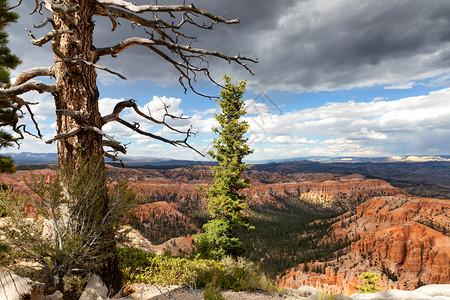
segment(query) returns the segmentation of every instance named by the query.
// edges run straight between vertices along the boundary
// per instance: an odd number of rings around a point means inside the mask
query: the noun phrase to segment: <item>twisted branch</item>
[[[103,70],[117,76],[122,79],[126,81],[126,77],[117,72],[111,70],[105,67],[89,62],[81,58],[63,58],[63,59],[55,61],[55,63],[64,62],[80,62],[98,69]]]
[[[48,33],[44,36],[42,38],[36,39],[34,35],[31,32],[31,30],[26,30],[29,32],[29,36],[32,37],[31,42],[33,45],[41,47],[48,42],[54,38],[55,36],[65,34],[72,34],[73,32],[74,31],[63,29],[61,30],[54,30]]]
[[[222,16],[217,16],[210,13],[206,11],[196,7],[192,4],[188,5],[141,5],[139,6],[133,3],[121,0],[97,0],[97,2],[107,6],[113,5],[127,10],[134,13],[155,12],[165,12],[169,13],[174,12],[188,12],[204,16],[216,22],[228,24],[235,24],[241,21],[238,19],[232,19],[230,20]]]
[[[122,101],[116,104],[111,114],[102,117],[102,123],[103,125],[112,121],[116,121],[125,126],[138,133],[142,135],[147,136],[160,141],[176,146],[186,147],[191,149],[203,156],[204,155],[187,143],[188,138],[196,133],[193,133],[191,128],[186,131],[182,131],[172,127],[166,122],[166,118],[177,119],[187,119],[186,117],[180,116],[175,116],[167,112],[169,107],[164,104],[165,113],[162,118],[162,120],[157,120],[151,117],[150,113],[147,115],[140,111],[133,99],[130,99],[126,101]],[[120,118],[120,113],[126,108],[133,108],[137,114],[145,119],[157,124],[162,125],[177,133],[184,134],[185,138],[182,140],[170,140],[165,138],[143,130],[139,129],[139,123],[132,124]]]
[[[97,61],[101,56],[110,55],[114,56],[128,48],[135,45],[139,45],[147,47],[170,63],[181,75],[179,81],[187,92],[187,88],[183,82],[183,78],[187,80],[190,89],[197,94],[203,96],[210,98],[214,98],[211,96],[207,96],[200,93],[195,90],[191,82],[196,80],[196,74],[200,72],[204,74],[209,80],[219,86],[221,86],[211,77],[208,65],[204,58],[207,56],[214,56],[228,61],[229,62],[234,62],[242,66],[253,75],[253,73],[244,61],[247,61],[257,63],[258,60],[245,57],[242,57],[239,52],[236,56],[227,56],[217,51],[213,51],[191,47],[191,45],[184,45],[161,39],[156,40],[145,38],[133,37],[125,40],[113,46],[96,49],[94,61]],[[179,57],[179,60],[171,57],[167,54],[157,48],[159,46],[168,49],[175,57]],[[194,64],[195,59],[199,60],[200,64],[204,62],[206,63],[206,67],[199,67]]]
[[[17,78],[13,86],[14,87],[24,83],[28,81],[33,78],[40,76],[52,76],[54,75],[54,71],[53,66],[51,67],[38,67],[29,69],[22,72]]]
[[[8,89],[0,90],[0,99],[4,99],[12,96],[16,96],[27,92],[33,90],[37,91],[40,93],[47,92],[52,93],[56,92],[56,86],[53,84],[45,84],[41,82],[32,80],[33,81],[28,81]]]

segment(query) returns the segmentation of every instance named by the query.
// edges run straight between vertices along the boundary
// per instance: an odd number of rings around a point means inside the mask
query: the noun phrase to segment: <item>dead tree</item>
[[[47,92],[53,94],[56,110],[56,135],[46,143],[57,142],[58,166],[70,166],[77,170],[77,166],[88,157],[105,156],[115,159],[119,152],[126,153],[126,145],[115,139],[101,129],[107,122],[117,122],[135,132],[176,146],[189,147],[188,139],[192,134],[191,130],[180,131],[166,123],[166,118],[177,119],[182,117],[169,114],[166,106],[166,113],[161,120],[154,119],[151,114],[140,111],[134,100],[123,101],[117,104],[107,116],[100,116],[98,105],[99,94],[96,82],[97,69],[112,73],[124,79],[123,75],[98,64],[103,56],[114,56],[132,46],[145,46],[179,72],[179,82],[186,89],[190,89],[199,94],[192,85],[198,74],[202,74],[214,82],[209,73],[208,57],[215,57],[238,64],[250,71],[246,64],[257,61],[240,55],[228,56],[218,52],[193,47],[196,37],[190,36],[184,32],[185,25],[195,26],[201,29],[210,30],[218,23],[232,24],[239,23],[239,19],[228,19],[223,16],[217,16],[193,5],[160,5],[156,4],[140,5],[122,0],[35,0],[34,13],[43,14],[46,10],[50,13],[37,28],[50,28],[49,32],[37,39],[30,29],[31,43],[37,46],[51,43],[55,63],[50,67],[32,68],[21,73],[11,88],[0,90],[0,107],[7,107],[16,112],[26,109],[34,123],[37,137],[42,137],[32,111],[32,106],[38,104],[25,101],[19,96],[29,91]],[[97,15],[110,19],[112,33],[122,22],[134,27],[139,27],[143,37],[130,37],[117,44],[104,47],[93,46],[93,34],[96,27],[92,18]],[[138,123],[129,123],[120,116],[124,108],[131,108],[147,120],[165,126],[183,136],[179,139],[171,140],[153,133],[141,130]],[[116,262],[106,262],[101,275],[111,290],[118,290],[120,283],[120,275]],[[24,132],[30,133],[17,118],[12,124],[13,129],[22,139]],[[42,76],[49,76],[55,79],[54,84],[46,84],[35,79]],[[107,195],[105,195],[105,212],[108,204]]]

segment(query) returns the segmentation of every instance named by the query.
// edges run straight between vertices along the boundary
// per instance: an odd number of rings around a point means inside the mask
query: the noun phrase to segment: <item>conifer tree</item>
[[[8,35],[4,28],[10,23],[14,22],[18,19],[18,15],[8,10],[9,5],[7,0],[0,0],[0,88],[10,87],[10,69],[16,68],[20,61],[16,55],[12,54],[7,45],[8,41]],[[12,109],[8,108],[3,108],[0,104],[0,127],[9,125],[14,118]],[[0,128],[0,148],[11,147],[16,140],[11,134]],[[14,162],[10,157],[0,156],[0,172],[6,172],[11,173],[15,171]]]
[[[213,128],[213,132],[221,136],[213,141],[215,150],[207,153],[218,162],[218,166],[213,167],[214,183],[211,188],[204,189],[208,196],[208,208],[212,219],[204,227],[205,232],[196,236],[198,251],[201,256],[219,259],[225,255],[230,255],[236,257],[245,254],[246,250],[242,242],[238,238],[236,234],[240,231],[251,229],[248,218],[243,211],[249,206],[245,201],[245,196],[239,193],[239,191],[250,186],[249,180],[241,178],[242,171],[250,167],[242,161],[245,156],[253,152],[247,144],[247,140],[244,136],[249,127],[248,123],[239,119],[246,114],[242,97],[245,91],[245,80],[233,85],[231,77],[224,75],[225,86],[220,93],[220,97],[216,100],[221,109],[221,113],[214,115],[220,126]]]
[[[20,61],[16,55],[12,54],[10,50],[7,46],[8,40],[8,35],[5,28],[8,24],[17,20],[19,16],[15,13],[8,10],[9,5],[7,0],[0,0],[0,87],[8,87],[10,84],[10,69],[16,68]]]

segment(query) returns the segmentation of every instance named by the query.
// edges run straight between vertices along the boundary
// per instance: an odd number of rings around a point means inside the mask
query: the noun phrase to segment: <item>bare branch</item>
[[[117,20],[117,16],[114,16],[111,11],[110,8],[105,7],[103,4],[97,2],[101,7],[103,9],[99,10],[98,10],[97,14],[100,15],[108,16],[112,24],[111,31],[115,31],[117,25],[120,25]]]
[[[38,91],[40,93],[47,92],[52,93],[56,92],[56,86],[53,84],[45,84],[41,82],[32,80],[7,89],[0,90],[0,99],[4,99],[10,97],[10,96],[14,96],[22,94],[32,90]]]
[[[74,127],[73,129],[68,132],[64,133],[58,134],[53,138],[49,140],[46,141],[46,144],[51,144],[59,139],[61,139],[71,137],[75,135],[81,131],[81,128],[79,127]]]
[[[160,136],[141,130],[137,124],[137,123],[132,124],[120,118],[116,118],[118,119],[114,120],[142,135],[150,137],[172,145],[174,146],[178,146],[187,147],[194,149],[195,151],[199,153],[198,151],[191,147],[187,145],[186,141],[188,136],[191,136],[190,129],[186,134],[187,137],[183,140],[170,140]]]
[[[116,26],[115,22],[115,18],[123,18],[128,20],[136,24],[154,29],[156,32],[165,38],[172,40],[170,36],[163,31],[164,28],[168,28],[172,27],[161,20],[149,20],[145,18],[139,16],[128,11],[117,8],[111,7],[106,7],[102,5],[102,9],[97,11],[97,15],[108,16],[113,23],[112,27],[112,31],[114,31]]]
[[[142,5],[138,6],[133,3],[121,0],[98,0],[96,1],[106,6],[113,5],[127,10],[134,13],[153,12],[165,12],[169,13],[174,12],[189,12],[204,16],[216,22],[224,23],[229,24],[235,24],[241,21],[238,19],[226,19],[225,17],[219,16],[214,15],[204,10],[195,7],[193,4],[189,5]]]
[[[137,45],[145,46],[171,63],[174,68],[181,74],[179,81],[182,86],[187,90],[187,88],[182,79],[186,79],[189,87],[193,92],[199,95],[210,98],[214,98],[214,96],[207,96],[196,91],[191,83],[196,80],[197,73],[202,73],[212,82],[221,87],[211,76],[208,63],[204,57],[209,56],[219,57],[230,62],[235,62],[242,66],[252,74],[252,72],[244,61],[256,63],[259,60],[243,57],[239,53],[235,56],[226,56],[217,51],[212,51],[190,47],[191,45],[184,45],[161,39],[156,40],[144,38],[134,37],[125,40],[120,43],[110,47],[100,48],[96,48],[94,61],[97,61],[101,56],[108,55],[114,56],[119,53],[132,46]],[[168,49],[174,58],[159,49],[159,46]]]
[[[180,116],[175,116],[168,113],[168,107],[165,103],[163,108],[165,111],[162,120],[157,120],[150,116],[152,115],[147,115],[140,111],[136,104],[135,100],[129,99],[130,100],[118,102],[113,110],[111,114],[102,117],[102,123],[103,125],[109,122],[116,121],[125,126],[142,135],[150,137],[172,145],[177,146],[186,147],[192,149],[198,153],[203,156],[203,154],[198,151],[187,143],[188,138],[194,134],[190,129],[185,132],[172,127],[166,123],[166,118],[168,117],[172,119],[187,119],[186,117]],[[120,118],[120,113],[126,108],[133,108],[137,114],[146,119],[154,123],[165,126],[171,130],[178,133],[184,134],[185,138],[182,140],[170,140],[165,138],[143,130],[139,129],[139,123],[132,124]]]
[[[189,71],[201,71],[211,79],[208,68],[199,68],[194,66],[191,62],[191,58],[197,58],[201,60],[205,56],[214,56],[231,62],[233,61],[242,66],[252,74],[252,72],[244,61],[249,61],[257,64],[257,59],[253,59],[240,56],[239,52],[236,56],[226,56],[217,51],[211,51],[202,49],[194,48],[189,45],[183,45],[164,40],[155,40],[136,37],[125,39],[120,43],[110,47],[98,48],[95,51],[95,62],[100,56],[109,55],[115,55],[134,45],[141,45],[147,47],[167,60],[172,63],[178,71],[182,73],[183,77],[190,79],[189,75],[182,71],[177,67],[181,66]],[[178,62],[171,58],[167,55],[160,51],[155,51],[155,46],[162,46],[170,50],[176,56],[182,57],[182,61]],[[192,53],[193,57],[186,56],[186,53]]]
[[[126,147],[121,145],[119,142],[113,142],[110,140],[102,140],[103,147],[104,146],[110,147],[117,151],[122,152],[120,153],[126,154]]]
[[[102,131],[100,128],[86,124],[82,124],[81,127],[88,130],[91,130],[104,137],[108,140],[110,145],[114,145],[113,149],[115,147],[119,148],[122,147],[124,152],[122,153],[126,153],[126,151],[124,147],[119,144],[121,143],[117,141],[111,136]],[[104,141],[101,142],[105,145]]]
[[[35,6],[34,10],[29,14],[31,15],[37,12],[42,15],[42,12],[43,2],[39,1],[40,0],[35,0]]]
[[[16,8],[20,6],[22,2],[22,0],[19,0],[18,4],[15,5],[11,7],[6,9],[7,10],[11,10]]]
[[[67,14],[75,12],[79,10],[80,8],[81,7],[77,4],[76,6],[70,7],[63,3],[57,3],[52,0],[44,0],[43,3],[44,7],[51,12],[53,12],[57,14]]]
[[[87,65],[92,66],[98,69],[100,69],[115,75],[124,80],[126,80],[126,77],[117,72],[111,70],[105,67],[89,62],[81,58],[63,58],[63,59],[56,61],[55,62],[55,63],[64,62],[75,62],[73,61],[81,62]]]
[[[115,152],[112,154],[107,151],[105,151],[104,154],[105,157],[109,158],[113,161],[119,161],[121,164],[122,168],[125,168],[125,163],[124,165],[123,160],[118,157],[118,153]]]
[[[35,77],[42,76],[54,76],[53,67],[35,67],[37,68],[32,68],[24,71],[18,76],[13,86],[17,86],[26,82],[31,79]]]
[[[71,34],[74,32],[70,30],[62,29],[64,30],[54,30],[46,34],[44,37],[37,39],[34,36],[31,32],[31,30],[26,30],[29,32],[29,36],[31,36],[32,37],[31,42],[32,44],[40,47],[42,46],[54,38],[55,36],[63,34]]]
[[[49,23],[51,23],[53,28],[57,27],[56,26],[55,22],[52,18],[46,17],[44,21],[39,25],[34,25],[34,29],[35,28],[37,29],[42,28]]]
[[[140,111],[137,105],[135,100],[129,99],[130,100],[118,102],[112,111],[114,112],[106,116],[102,117],[102,123],[105,124],[112,121],[117,121],[122,110],[126,108],[133,108],[136,113],[145,119],[157,124],[166,126],[166,127],[175,132],[185,134],[186,132],[177,129],[172,127],[166,123],[166,118],[168,117],[172,119],[188,119],[187,117],[177,116],[168,113],[168,106],[163,102],[165,113],[162,118],[162,120],[157,120],[150,116],[150,111],[148,115],[147,115]]]

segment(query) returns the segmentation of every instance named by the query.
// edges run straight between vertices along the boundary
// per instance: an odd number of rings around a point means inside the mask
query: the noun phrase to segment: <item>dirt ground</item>
[[[199,300],[203,299],[203,295],[204,289],[198,289],[194,292],[188,288],[182,287],[175,287],[168,291],[167,289],[159,291],[154,287],[145,286],[130,296],[136,300]],[[282,300],[305,299],[297,295],[292,295],[277,293],[270,294],[263,292],[245,292],[223,291],[222,295],[225,299],[230,300]]]
[[[277,294],[269,294],[261,292],[242,292],[226,291],[221,293],[223,297],[228,300],[268,300],[276,300],[281,299],[285,300],[298,299],[306,299],[299,296],[295,296],[283,294],[275,293]],[[180,300],[184,299],[188,300],[193,299],[192,293],[189,295],[188,291],[177,291],[179,294],[174,293],[175,297]],[[200,291],[201,293],[197,299],[203,299],[203,291]]]

